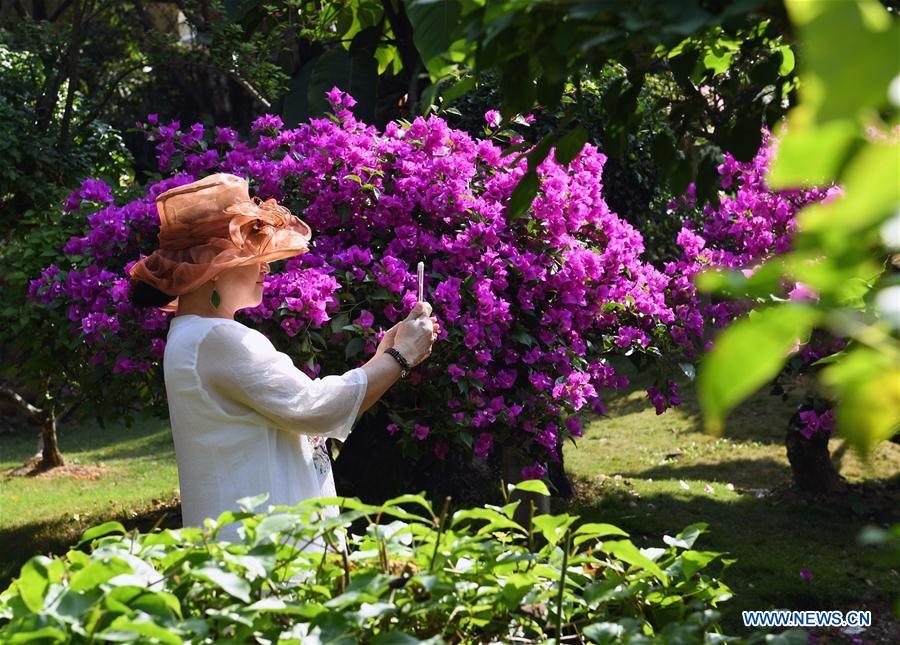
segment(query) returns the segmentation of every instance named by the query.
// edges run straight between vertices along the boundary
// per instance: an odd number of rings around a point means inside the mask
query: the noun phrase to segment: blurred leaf
[[[803,119],[807,118],[806,108],[795,108],[788,116],[787,132],[779,144],[777,154],[767,175],[767,184],[773,188],[780,189],[826,185],[835,178],[845,159],[856,136],[857,129],[854,123],[848,120],[839,120],[815,129],[804,128]]]
[[[118,575],[134,572],[128,563],[121,559],[113,557],[92,560],[82,569],[73,574],[69,583],[69,589],[78,592],[94,588]]]
[[[567,165],[573,161],[583,148],[588,138],[588,134],[585,128],[579,125],[574,128],[561,138],[556,145],[555,152],[556,160],[563,165]]]
[[[723,420],[730,410],[756,391],[779,372],[796,342],[805,340],[820,314],[813,308],[790,303],[756,311],[732,324],[715,339],[713,348],[701,361],[697,382],[706,427],[712,434],[721,434]]]
[[[859,0],[852,2],[835,2],[831,0],[787,0],[785,4],[792,21],[796,25],[801,43],[801,99],[813,109],[816,122],[824,123],[834,119],[856,118],[863,109],[887,104],[888,99],[886,89],[893,78],[900,74],[900,21],[892,17],[877,0]],[[865,70],[865,81],[860,76],[860,70]]]
[[[40,613],[44,606],[44,599],[49,583],[46,566],[50,559],[45,556],[35,556],[29,560],[22,566],[19,575],[14,584],[18,591],[23,602],[31,612]]]
[[[91,528],[85,531],[79,544],[84,543],[99,537],[113,533],[125,534],[127,532],[124,526],[119,521],[110,521]]]
[[[868,144],[862,148],[842,174],[841,183],[844,192],[842,196],[826,204],[816,204],[804,209],[798,216],[798,225],[804,233],[825,232],[832,238],[842,242],[854,242],[848,235],[882,221],[895,213],[900,201],[900,145]]]
[[[866,347],[860,347],[847,354],[843,360],[824,369],[821,375],[822,382],[833,389],[840,403],[837,412],[837,431],[865,457],[882,441],[890,438],[900,430],[900,359],[897,352],[879,352]]]
[[[510,198],[508,209],[509,217],[513,219],[524,215],[529,209],[533,200],[537,193],[539,186],[539,180],[536,171],[529,170],[519,181]]]
[[[140,641],[144,639],[134,639],[133,636],[142,636],[153,640],[150,642],[158,642],[173,645],[180,645],[184,642],[180,637],[165,627],[146,620],[140,621],[123,616],[119,616],[112,622],[108,628],[98,634],[101,640],[114,641],[126,641],[131,640]]]
[[[234,573],[214,567],[205,567],[191,571],[191,575],[197,578],[208,581],[217,586],[230,595],[246,603],[250,602],[249,591],[250,593],[250,586],[248,582]]]

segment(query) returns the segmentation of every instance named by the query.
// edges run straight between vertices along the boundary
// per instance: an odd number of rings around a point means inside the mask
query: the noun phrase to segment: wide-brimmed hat
[[[177,296],[193,291],[228,268],[288,258],[309,251],[308,243],[312,236],[310,227],[273,199],[250,198],[248,181],[232,174],[218,173],[164,192],[157,197],[156,202],[160,220],[159,249],[135,263],[129,272],[131,278],[143,281],[162,292],[176,298],[161,309],[174,312],[177,306]]]

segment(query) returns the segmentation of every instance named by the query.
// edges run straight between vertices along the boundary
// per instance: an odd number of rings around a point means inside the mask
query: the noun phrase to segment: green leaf
[[[794,70],[795,64],[795,58],[793,50],[788,45],[784,45],[779,48],[779,52],[781,57],[781,63],[779,69],[779,74],[782,76],[786,76]]]
[[[682,549],[688,549],[692,548],[695,541],[704,531],[709,526],[705,523],[697,523],[687,527],[679,533],[675,538],[667,535],[663,535],[663,541],[671,546],[675,546]]]
[[[398,631],[390,631],[380,633],[369,641],[373,645],[419,645],[423,642],[417,638],[404,632]]]
[[[94,588],[120,574],[133,573],[132,567],[126,562],[119,558],[92,559],[86,566],[74,574],[70,580],[69,587],[72,591],[82,591]]]
[[[556,160],[563,165],[567,165],[573,161],[583,148],[587,140],[588,136],[587,130],[583,126],[579,125],[574,128],[561,138],[556,145],[555,152]]]
[[[514,219],[523,216],[529,209],[539,188],[539,180],[536,171],[529,170],[519,181],[510,198],[508,209],[508,214],[509,218]]]
[[[577,536],[587,534],[593,537],[597,537],[609,535],[619,535],[627,538],[629,534],[614,525],[605,523],[586,523],[581,525],[574,531],[573,535]]]
[[[723,420],[730,410],[774,377],[783,366],[791,349],[797,341],[806,339],[812,327],[820,318],[819,312],[812,308],[791,303],[756,311],[734,323],[716,338],[713,348],[701,362],[697,381],[701,407],[708,432],[721,435]]]
[[[239,576],[231,572],[225,571],[215,567],[205,567],[190,571],[192,576],[212,583],[230,595],[248,604],[250,600],[249,594],[250,590],[250,586],[248,582]]]
[[[797,107],[788,117],[788,132],[779,144],[776,156],[765,179],[771,188],[780,189],[825,185],[835,178],[857,136],[855,123],[848,120],[834,121],[822,127],[813,129],[801,127],[800,119],[804,118]]]
[[[255,543],[257,544],[266,538],[274,534],[278,534],[299,528],[302,524],[301,520],[296,514],[282,513],[276,513],[267,516],[258,524],[255,530]]]
[[[507,484],[507,491],[511,492],[514,490],[537,493],[549,497],[550,493],[545,483],[541,480],[527,480],[514,484]]]
[[[571,516],[567,514],[557,515],[548,515],[538,515],[531,520],[533,524],[542,534],[549,544],[557,544],[565,535],[568,529],[574,522],[578,520],[578,516]]]
[[[364,52],[348,52],[339,46],[328,50],[318,57],[310,73],[307,95],[310,116],[319,115],[331,110],[325,94],[335,86],[352,95],[358,104],[352,109],[359,118],[370,121],[374,120],[377,76],[377,62],[372,55]]]
[[[447,51],[454,40],[454,35],[458,26],[462,9],[461,1],[457,0],[408,0],[405,4],[406,13],[413,28],[413,41],[422,58],[425,63]]]
[[[349,360],[361,353],[364,348],[365,342],[361,337],[355,337],[350,340],[345,348],[345,358]]]
[[[91,528],[84,532],[79,544],[81,544],[105,535],[113,533],[126,534],[127,532],[125,528],[120,522],[114,521],[110,521]]]
[[[678,560],[683,574],[686,579],[690,579],[696,572],[704,568],[711,562],[721,555],[715,552],[697,551],[686,551],[680,555]]]
[[[44,597],[49,584],[47,566],[50,560],[45,556],[35,556],[29,560],[22,566],[19,576],[14,583],[23,602],[29,610],[35,613],[41,612],[44,606]]]
[[[787,0],[785,5],[799,35],[799,41],[802,45],[800,72],[800,100],[813,107],[816,123],[824,123],[836,119],[856,119],[861,111],[886,105],[888,100],[887,89],[892,79],[900,73],[896,46],[900,39],[900,21],[893,17],[875,0],[860,0],[853,2],[835,2],[831,0]],[[860,76],[860,70],[866,70],[865,81]]]
[[[803,233],[816,233],[831,236],[826,242],[832,249],[839,246],[859,244],[850,234],[864,229],[882,221],[895,214],[900,197],[900,147],[896,144],[870,144],[865,146],[853,158],[839,178],[845,193],[841,197],[826,204],[814,204],[802,210],[797,218],[798,226]]]
[[[608,541],[604,542],[600,545],[601,550],[629,564],[637,566],[650,572],[660,580],[664,585],[668,585],[668,576],[658,565],[640,552],[630,541],[624,540],[618,541]]]
[[[900,357],[889,352],[879,352],[866,347],[859,347],[847,353],[845,359],[822,370],[821,379],[824,384],[833,388],[839,402],[836,415],[837,431],[865,457],[882,441],[889,439],[900,430]]]
[[[3,634],[4,639],[9,638],[5,642],[11,645],[20,643],[31,644],[45,641],[50,638],[49,642],[56,643],[65,643],[70,641],[66,633],[58,629],[51,627],[43,627],[43,628],[31,631],[18,631],[12,634]]]
[[[625,642],[625,638],[628,632],[624,626],[613,622],[602,622],[598,623],[594,623],[583,628],[583,633],[591,642],[605,645],[613,643]]]
[[[267,501],[269,497],[269,493],[263,493],[255,496],[240,498],[236,503],[239,507],[248,511],[252,511]]]
[[[341,314],[333,318],[330,322],[330,328],[333,333],[340,333],[346,325],[348,325],[350,321],[350,318],[348,314]]]
[[[442,93],[443,100],[446,104],[450,103],[461,96],[473,90],[475,86],[475,79],[471,76],[466,76],[455,83]]]
[[[102,640],[120,640],[119,635],[137,635],[156,640],[162,643],[173,645],[181,645],[184,641],[170,628],[155,624],[148,618],[141,621],[131,619],[121,615],[113,621],[108,628],[99,634]],[[130,638],[127,640],[139,640]]]

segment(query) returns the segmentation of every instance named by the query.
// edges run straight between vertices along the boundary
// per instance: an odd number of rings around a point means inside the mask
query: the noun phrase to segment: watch
[[[386,349],[384,353],[391,355],[398,361],[401,366],[401,379],[407,378],[410,372],[411,368],[409,363],[402,355],[399,351],[392,347]]]

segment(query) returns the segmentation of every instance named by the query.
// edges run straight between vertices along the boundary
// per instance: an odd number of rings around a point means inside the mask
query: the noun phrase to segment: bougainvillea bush
[[[335,88],[328,96],[335,113],[288,131],[277,116],[262,116],[252,123],[252,141],[241,141],[228,127],[207,132],[202,125],[159,124],[153,115],[143,125],[157,147],[161,172],[171,176],[148,187],[146,197],[86,213],[87,234],[72,239],[65,248],[69,271],[51,265],[32,285],[33,298],[66,308],[73,332],[83,335],[97,364],[118,374],[144,373],[160,360],[168,315],[150,310],[135,310],[127,301],[127,264],[155,248],[158,223],[152,200],[163,191],[217,171],[247,176],[259,197],[275,197],[313,227],[312,251],[282,263],[267,278],[263,303],[242,318],[265,333],[312,376],[344,371],[363,362],[375,347],[381,333],[403,317],[416,300],[416,262],[426,262],[427,296],[443,329],[432,357],[385,396],[394,421],[389,427],[408,451],[431,450],[441,459],[451,449],[466,449],[484,458],[499,444],[523,445],[533,458],[523,477],[541,477],[563,438],[581,436],[579,410],[602,411],[601,392],[627,383],[605,358],[612,353],[662,355],[675,314],[665,300],[669,277],[641,260],[642,238],[637,231],[610,211],[601,196],[604,155],[588,144],[565,166],[551,156],[540,166],[538,194],[526,216],[510,217],[506,206],[527,162],[492,141],[475,139],[446,125],[438,116],[388,124],[382,132],[357,120],[351,111],[353,99]],[[103,187],[87,181],[69,201],[73,216],[86,216],[78,210],[83,200],[110,201]]]
[[[117,521],[89,529],[84,536],[92,551],[70,550],[64,557],[32,557],[8,589],[0,594],[0,639],[4,642],[80,642],[241,643],[433,643],[544,642],[551,635],[573,643],[666,642],[764,643],[765,635],[756,631],[742,638],[720,635],[718,606],[733,596],[718,576],[731,562],[717,553],[693,548],[706,525],[693,524],[675,536],[665,536],[666,546],[638,549],[625,532],[609,524],[581,523],[576,515],[539,515],[529,531],[512,520],[516,503],[439,513],[421,496],[407,495],[373,507],[356,499],[308,500],[297,506],[253,512],[263,499],[242,499],[240,512],[228,512],[201,528],[127,534]],[[220,526],[238,521],[240,538],[232,543],[215,540]],[[340,515],[323,519],[318,516],[322,503],[340,503]],[[353,521],[360,529],[345,530]],[[317,550],[302,550],[314,542]]]
[[[669,204],[674,216],[699,222],[685,224],[676,239],[683,251],[681,257],[664,265],[664,271],[670,278],[668,301],[676,314],[676,322],[670,326],[671,337],[690,356],[697,355],[709,347],[716,332],[757,306],[771,300],[772,296],[786,300],[800,301],[817,298],[816,294],[802,283],[785,282],[779,294],[765,294],[756,300],[719,298],[712,300],[699,293],[695,281],[698,275],[707,270],[740,270],[749,276],[766,261],[791,249],[797,226],[796,215],[807,204],[831,200],[841,191],[838,187],[779,190],[770,189],[765,180],[767,170],[778,149],[777,140],[764,131],[762,146],[751,162],[741,163],[728,154],[719,166],[720,198],[718,206],[705,205],[700,216],[686,214],[697,207],[692,185],[685,195]],[[792,357],[783,376],[786,383],[807,370],[812,363],[841,349],[844,342],[820,331],[807,338],[799,338]],[[832,425],[826,401],[810,399],[799,417],[803,424],[797,428],[808,438],[814,432],[828,432]],[[677,402],[677,386],[670,380],[667,392],[652,387],[649,394],[659,413]]]

